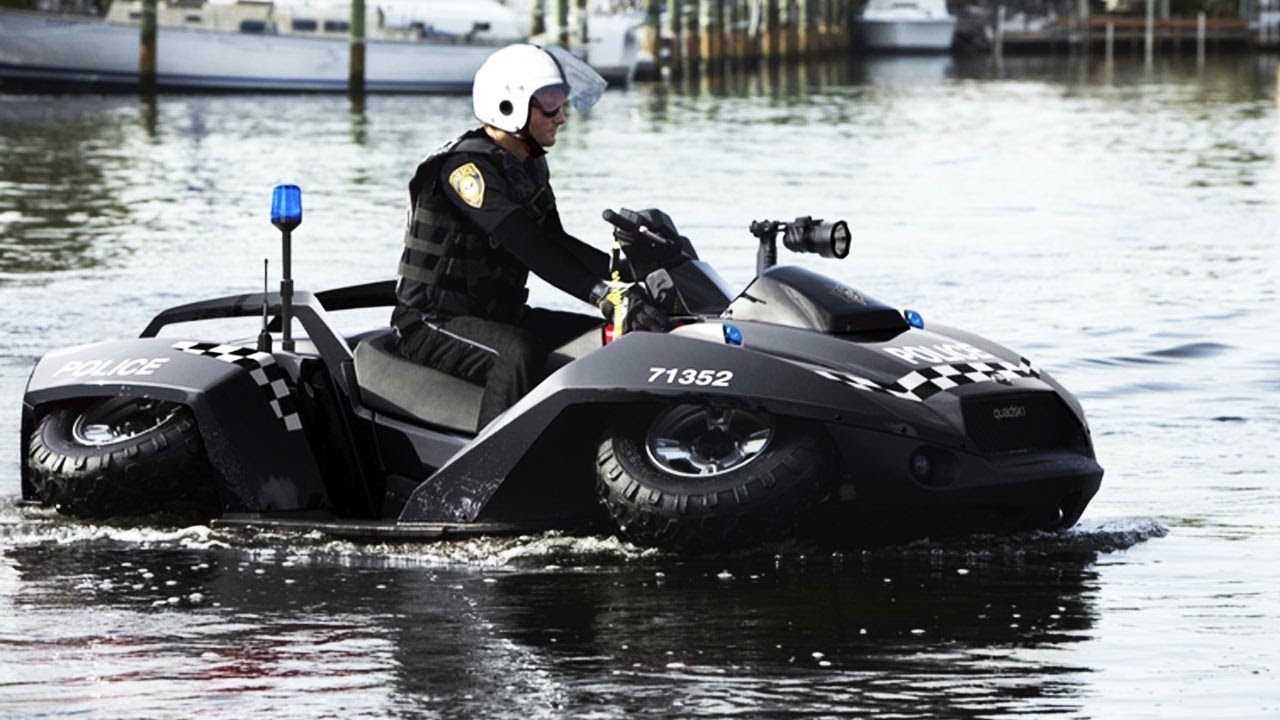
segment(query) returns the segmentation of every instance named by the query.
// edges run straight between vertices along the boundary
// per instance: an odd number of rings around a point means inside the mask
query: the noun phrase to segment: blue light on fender
[[[271,210],[271,223],[284,232],[290,231],[300,225],[302,218],[302,209],[301,192],[299,186],[288,184],[283,184],[273,187]]]
[[[908,309],[903,311],[904,318],[910,326],[920,329],[924,329],[925,325],[923,318],[917,311]]]
[[[726,323],[723,326],[723,334],[725,343],[732,346],[739,346],[743,345],[743,336],[740,330],[734,325]]]

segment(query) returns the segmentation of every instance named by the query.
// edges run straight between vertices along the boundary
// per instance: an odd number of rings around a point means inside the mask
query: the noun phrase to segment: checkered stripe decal
[[[187,341],[174,343],[173,347],[184,352],[209,357],[238,366],[247,370],[254,381],[268,396],[270,406],[275,415],[283,421],[288,431],[298,431],[302,429],[302,424],[288,386],[285,375],[271,354],[244,347]]]
[[[1016,377],[1039,378],[1041,372],[1027,359],[1021,357],[1018,364],[1002,361],[937,365],[911,372],[888,385],[883,385],[872,380],[847,373],[825,370],[815,370],[819,375],[860,390],[889,395],[908,400],[922,402],[937,393],[954,387],[973,383],[1012,379]]]

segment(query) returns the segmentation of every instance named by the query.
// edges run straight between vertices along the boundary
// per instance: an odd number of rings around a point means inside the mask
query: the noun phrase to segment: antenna
[[[269,260],[264,257],[264,269],[262,315],[262,328],[258,337],[257,346],[257,351],[270,353],[272,350],[272,339],[268,329],[269,314],[268,307],[268,270]]]

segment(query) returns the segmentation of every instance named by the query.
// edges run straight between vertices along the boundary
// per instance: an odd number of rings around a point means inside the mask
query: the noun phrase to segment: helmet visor
[[[592,68],[586,63],[558,45],[548,45],[541,48],[555,59],[565,80],[565,85],[545,88],[547,90],[558,87],[578,113],[587,113],[602,96],[608,83]],[[540,90],[534,97],[544,109],[553,110],[559,107],[563,100],[558,104],[543,104]]]
[[[544,87],[534,92],[532,98],[534,102],[545,114],[554,115],[568,100],[568,86],[563,84],[557,84]]]

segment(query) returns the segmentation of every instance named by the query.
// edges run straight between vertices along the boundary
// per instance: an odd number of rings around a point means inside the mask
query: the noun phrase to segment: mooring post
[[[682,60],[682,54],[681,49],[683,41],[683,5],[682,0],[668,0],[668,24],[670,36],[669,70],[672,77],[677,77],[681,74]]]
[[[143,0],[140,36],[139,59],[139,91],[145,95],[155,94],[156,88],[157,64],[157,0]]]
[[[565,47],[569,47],[570,43],[569,14],[569,0],[555,0],[555,18],[554,16],[556,42]]]
[[[529,7],[529,17],[530,29],[529,33],[531,38],[535,38],[547,32],[545,15],[546,5],[546,0],[531,0]]]
[[[1088,0],[1079,0],[1078,6],[1081,29],[1081,39],[1086,55],[1090,52],[1091,47],[1090,26],[1090,12]]]
[[[704,72],[719,72],[722,68],[724,60],[723,53],[723,8],[720,0],[701,0],[701,6],[699,15],[701,24],[700,37]]]
[[[1146,58],[1147,64],[1151,64],[1152,57],[1156,52],[1156,0],[1147,0],[1147,31],[1143,38],[1143,58]]]
[[[1200,11],[1197,17],[1197,66],[1203,67],[1205,60],[1206,21],[1206,12]]]
[[[644,0],[644,18],[640,38],[642,52],[648,54],[653,60],[655,67],[660,62],[661,40],[660,22],[661,0]]]
[[[579,48],[584,54],[584,58],[589,61],[589,45],[590,41],[589,28],[589,13],[587,0],[576,0],[574,12],[575,28],[574,39],[575,47]]]
[[[1114,52],[1114,23],[1108,20],[1105,30],[1105,62],[1109,65],[1113,64]]]
[[[348,87],[349,95],[356,96],[364,95],[365,90],[366,65],[365,26],[366,17],[364,0],[352,0],[350,8],[349,80]]]
[[[777,59],[778,46],[779,0],[764,0],[761,36],[761,53],[765,61],[772,62]]]
[[[807,57],[812,53],[811,38],[812,26],[812,13],[814,0],[799,0],[798,4],[797,31],[797,48],[801,56]]]
[[[777,56],[790,59],[795,53],[795,19],[791,0],[778,0],[778,45]]]
[[[685,57],[685,61],[691,74],[697,73],[701,62],[699,28],[700,5],[709,1],[707,0],[691,0],[692,5],[686,8],[685,15],[685,26],[684,30],[685,46],[683,50]]]
[[[994,17],[995,23],[994,34],[993,53],[998,57],[1002,56],[1003,50],[1003,38],[1004,34],[1003,19],[1003,5],[997,4],[994,9]]]

